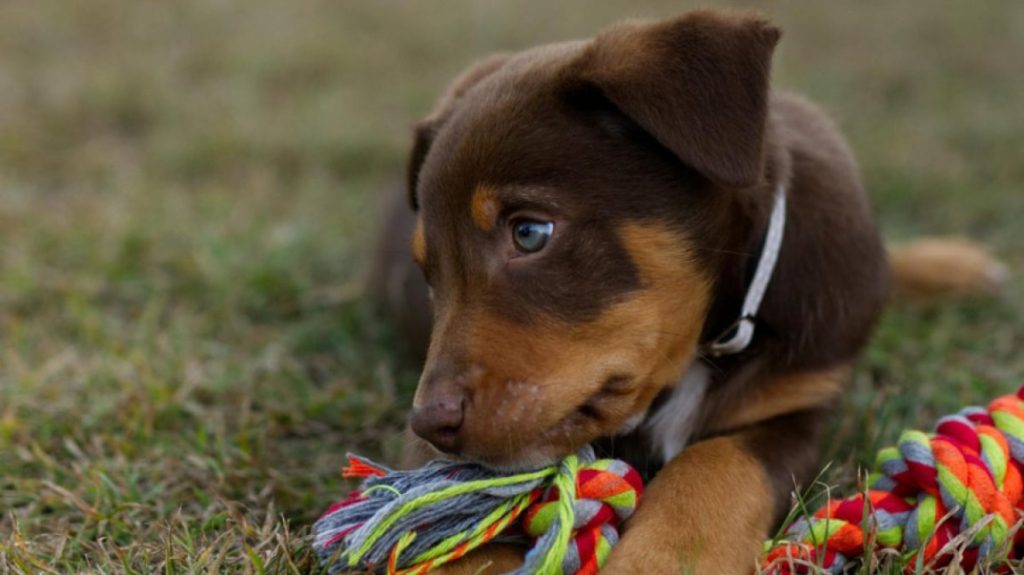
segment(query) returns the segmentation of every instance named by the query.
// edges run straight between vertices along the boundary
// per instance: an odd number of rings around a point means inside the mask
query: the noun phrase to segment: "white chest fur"
[[[694,430],[697,411],[703,401],[710,379],[710,370],[704,362],[698,360],[694,362],[673,389],[668,399],[649,415],[643,425],[651,443],[652,455],[661,459],[663,463],[667,463],[682,451]]]

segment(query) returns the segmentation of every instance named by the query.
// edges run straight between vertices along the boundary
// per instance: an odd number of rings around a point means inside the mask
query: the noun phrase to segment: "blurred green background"
[[[400,176],[412,121],[426,113],[446,81],[477,57],[549,41],[588,36],[622,17],[675,15],[695,5],[688,2],[309,0],[60,1],[0,2],[0,572],[306,572],[313,564],[302,537],[310,521],[346,488],[336,474],[346,449],[393,458],[416,371],[401,367],[392,333],[359,300],[359,280],[384,184]],[[832,113],[851,140],[888,236],[964,235],[984,241],[1018,273],[1024,268],[1024,4],[1016,0],[901,2],[848,0],[825,2],[751,2],[785,28],[775,65],[775,85],[807,94]],[[925,425],[937,415],[1024,383],[1024,282],[1015,279],[1002,299],[954,305],[901,307],[888,315],[852,386],[825,453],[832,481],[848,487],[874,450],[906,426]]]

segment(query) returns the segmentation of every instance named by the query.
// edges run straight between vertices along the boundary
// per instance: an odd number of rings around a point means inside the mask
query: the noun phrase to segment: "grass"
[[[0,573],[307,572],[316,570],[304,536],[311,520],[346,489],[336,472],[346,449],[393,459],[416,372],[396,358],[394,336],[360,304],[358,283],[380,189],[400,171],[411,121],[426,113],[445,81],[477,56],[582,35],[624,16],[677,14],[688,5],[680,2],[378,1],[289,3],[282,0],[143,2],[40,0],[0,3]],[[777,84],[807,93],[835,114],[857,152],[887,233],[894,238],[964,233],[987,243],[1016,270],[1024,270],[1022,127],[1024,123],[1024,6],[1013,0],[917,4],[847,1],[823,3],[756,3],[787,29],[775,68]],[[842,407],[824,456],[834,464],[827,478],[842,490],[854,487],[857,469],[905,426],[926,426],[934,417],[1024,384],[1024,282],[1015,279],[1002,299],[958,305],[902,307],[887,315]]]

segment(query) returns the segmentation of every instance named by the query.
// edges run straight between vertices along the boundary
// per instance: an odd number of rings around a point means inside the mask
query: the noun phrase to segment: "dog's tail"
[[[893,291],[897,298],[910,299],[930,299],[938,297],[963,297],[992,296],[998,294],[1009,278],[1008,268],[982,247],[968,240],[957,238],[926,238],[910,242],[890,245],[888,249],[893,278]]]

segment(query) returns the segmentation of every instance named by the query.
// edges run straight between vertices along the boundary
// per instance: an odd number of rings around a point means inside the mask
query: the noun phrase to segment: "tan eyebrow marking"
[[[427,251],[425,234],[421,218],[417,219],[411,239],[411,248],[413,256],[416,261],[420,266],[425,266]]]
[[[500,203],[497,193],[493,188],[486,186],[479,186],[473,193],[470,204],[471,217],[475,224],[481,229],[485,231],[490,231],[494,229],[500,209]]]

